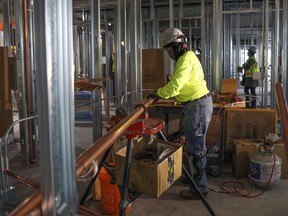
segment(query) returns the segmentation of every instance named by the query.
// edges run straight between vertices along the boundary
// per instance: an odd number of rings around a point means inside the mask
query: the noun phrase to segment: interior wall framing
[[[47,1],[35,1],[35,32],[36,70],[37,98],[39,102],[38,110],[39,120],[40,163],[42,210],[43,215],[77,215],[77,204],[78,196],[76,186],[76,161],[74,135],[74,81],[74,66],[72,28],[73,24],[72,15],[72,0],[59,1],[57,0]]]
[[[285,77],[287,73],[282,70],[287,67],[287,58],[285,53],[287,49],[282,49],[279,44],[288,46],[284,39],[287,34],[285,27],[287,24],[287,2],[282,0],[274,1],[261,1],[251,0],[246,2],[223,1],[192,1],[173,1],[173,7],[174,11],[173,22],[175,27],[181,26],[181,30],[186,34],[191,48],[194,50],[201,47],[202,41],[205,40],[206,52],[201,58],[206,78],[210,89],[219,89],[222,78],[236,78],[239,84],[240,94],[243,94],[241,89],[240,82],[242,78],[241,74],[237,72],[237,67],[241,66],[247,58],[247,47],[256,45],[257,49],[256,57],[262,71],[262,78],[260,81],[260,86],[257,90],[261,104],[265,107],[275,107],[276,105],[274,86],[279,79],[276,77]],[[171,17],[169,6],[170,2],[160,5],[151,0],[151,5],[146,4],[143,8],[143,37],[144,39],[143,48],[152,48],[154,39],[151,33],[155,30],[153,24],[151,17],[155,18],[158,25],[158,38],[159,44],[156,48],[161,48],[161,36],[163,31],[169,27],[169,21]],[[205,19],[198,24],[197,20],[203,17],[205,11]],[[206,35],[198,32],[197,28],[201,31],[206,28]],[[285,28],[277,30],[278,22]],[[200,4],[204,5],[205,10],[199,14],[200,8],[204,8]],[[274,57],[274,50],[278,52],[278,58]],[[220,42],[214,39],[219,33]],[[218,20],[212,25],[213,16]],[[222,6],[224,11],[217,16]],[[281,80],[287,86],[286,79]],[[212,4],[215,11],[210,10]],[[279,12],[275,9],[279,4]],[[221,16],[223,17],[223,22],[219,21]],[[275,49],[275,42],[279,48]],[[203,27],[203,22],[208,25]],[[279,31],[279,36],[274,35]],[[217,24],[217,28],[211,29]],[[221,38],[225,39],[221,43]],[[274,41],[277,37],[279,41]],[[214,48],[209,50],[209,46]],[[224,24],[222,28],[220,24]],[[219,52],[217,50],[219,45]]]

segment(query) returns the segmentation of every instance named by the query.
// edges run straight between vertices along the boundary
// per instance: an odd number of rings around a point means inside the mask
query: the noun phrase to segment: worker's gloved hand
[[[154,103],[155,102],[159,101],[160,97],[157,95],[157,91],[152,91],[154,92],[149,93],[146,98],[147,99],[151,98],[154,99]]]

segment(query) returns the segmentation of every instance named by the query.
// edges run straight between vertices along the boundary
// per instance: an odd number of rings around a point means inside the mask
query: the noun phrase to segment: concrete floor
[[[206,199],[216,215],[223,216],[229,216],[233,215],[242,216],[252,215],[257,216],[269,216],[274,215],[281,216],[288,215],[287,213],[288,207],[285,201],[288,197],[288,181],[286,180],[281,182],[278,186],[256,198],[250,198],[238,197],[226,194],[214,192],[210,191],[208,196]],[[198,215],[211,215],[207,209],[201,201],[189,201],[181,199],[179,196],[179,191],[188,187],[179,182],[177,182],[158,199],[153,199],[143,195],[135,201],[131,215],[140,216],[151,215],[155,216],[162,215],[178,216],[179,215],[183,216]],[[234,178],[228,173],[223,175],[220,177],[209,177],[209,185],[210,189],[219,189],[219,185]],[[258,194],[261,192],[257,190],[254,194]]]
[[[279,184],[268,190],[258,197],[252,198],[248,198],[217,192],[221,190],[220,187],[223,183],[233,180],[235,180],[231,172],[231,164],[225,164],[222,170],[221,176],[217,177],[208,176],[209,186],[210,190],[207,201],[217,216],[230,216],[234,215],[239,216],[245,215],[264,216],[269,216],[273,215],[277,216],[288,215],[288,207],[287,203],[288,197],[288,180],[281,180]],[[168,190],[157,199],[148,196],[143,194],[132,203],[132,211],[126,215],[137,216],[188,216],[195,215],[200,216],[211,215],[205,206],[201,201],[192,201],[182,200],[179,196],[180,191],[189,187],[177,180]],[[9,144],[10,168],[17,173],[31,180],[39,183],[39,167],[37,163],[33,164],[25,164],[21,162],[19,149],[16,144]],[[75,129],[75,133],[76,153],[79,154],[92,144],[92,127],[82,127],[78,125]],[[10,203],[10,209],[12,209],[36,191],[28,187],[19,182],[11,180],[12,185],[16,190],[16,198],[14,203]],[[101,215],[105,215],[101,209],[100,205],[100,201],[90,199],[83,205]],[[77,185],[78,191],[79,198],[86,188],[85,184],[82,183]],[[259,194],[262,190],[256,189],[252,194]]]

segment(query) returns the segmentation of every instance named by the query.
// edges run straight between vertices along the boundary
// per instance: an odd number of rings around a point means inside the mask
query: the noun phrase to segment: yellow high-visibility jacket
[[[252,77],[253,77],[253,73],[260,72],[260,70],[258,66],[258,63],[255,57],[256,56],[252,56],[248,58],[246,62],[245,62],[243,66],[244,66],[245,77],[247,78]]]
[[[204,75],[202,67],[200,62],[195,53],[191,51],[187,51],[181,56],[180,56],[175,65],[174,69],[173,74],[170,81],[165,85],[157,90],[157,94],[162,98],[167,99],[173,97],[179,102],[184,102],[194,100],[199,98],[208,93],[209,91],[207,87],[206,82],[204,79]]]

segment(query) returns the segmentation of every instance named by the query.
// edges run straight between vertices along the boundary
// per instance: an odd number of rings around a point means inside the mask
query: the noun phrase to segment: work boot
[[[180,193],[180,197],[187,200],[201,200],[200,196],[196,193],[190,190],[190,189],[188,190],[181,190]],[[207,197],[208,193],[208,191],[201,194],[205,197]]]

